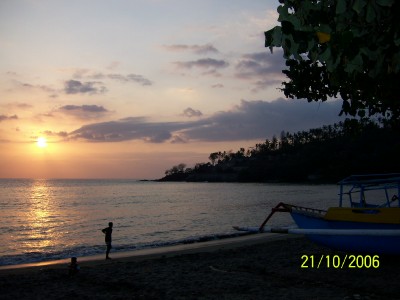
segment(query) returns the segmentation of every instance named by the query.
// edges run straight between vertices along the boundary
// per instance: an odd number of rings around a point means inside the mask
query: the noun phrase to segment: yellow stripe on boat
[[[329,208],[324,218],[325,220],[338,221],[361,222],[375,223],[394,224],[400,224],[400,207],[380,208],[360,208],[338,207]]]

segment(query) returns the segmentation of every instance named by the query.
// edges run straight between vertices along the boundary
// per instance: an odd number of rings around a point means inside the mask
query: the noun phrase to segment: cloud
[[[223,60],[218,60],[210,58],[206,58],[202,59],[199,59],[194,61],[178,62],[173,63],[178,66],[180,68],[190,69],[194,67],[205,69],[209,69],[212,68],[214,69],[225,68],[229,66],[229,63]]]
[[[75,105],[66,105],[59,108],[59,111],[65,114],[74,116],[80,119],[91,119],[103,117],[105,115],[109,113],[109,111],[102,106],[92,105],[83,105],[79,106]]]
[[[77,69],[73,75],[74,79],[81,79],[86,78],[84,79],[100,80],[109,79],[127,83],[130,82],[134,82],[140,84],[144,86],[148,86],[153,85],[153,82],[150,80],[141,75],[132,73],[126,75],[115,73],[110,73],[94,72],[90,70],[86,69]]]
[[[18,116],[16,115],[8,116],[4,115],[0,115],[0,122],[10,120],[14,120],[18,119]]]
[[[40,85],[27,83],[16,80],[13,81],[19,86],[25,89],[36,89],[41,90],[47,93],[51,93],[50,97],[51,96],[54,97],[54,96],[57,92],[57,90],[49,86],[45,85]]]
[[[77,130],[74,131],[68,135],[74,139],[82,139],[94,142],[117,142],[129,140],[142,140],[154,143],[160,143],[169,140],[172,136],[172,132],[185,128],[187,124],[178,122],[156,123],[148,122],[144,117],[133,117],[115,121],[105,122],[86,125]]]
[[[31,110],[33,107],[33,105],[27,103],[21,102],[11,102],[4,105],[4,107],[6,107],[8,109],[28,110]]]
[[[199,117],[203,115],[201,111],[199,110],[195,110],[189,107],[184,110],[183,115],[189,117],[189,118],[194,117]]]
[[[219,53],[219,52],[214,46],[210,44],[200,45],[189,45],[179,44],[175,44],[173,45],[164,45],[163,47],[169,51],[189,51],[198,54]]]
[[[121,63],[118,61],[113,61],[105,68],[109,70],[113,70],[117,68],[118,68]]]
[[[86,125],[70,133],[69,137],[75,139],[81,139],[94,142],[119,142],[129,140],[142,140],[153,143],[160,143],[164,142],[179,143],[194,141],[218,142],[223,141],[258,140],[263,140],[283,131],[295,132],[331,124],[344,119],[337,116],[341,109],[341,101],[336,101],[320,103],[313,102],[309,103],[305,100],[292,100],[278,99],[272,102],[262,101],[250,101],[242,100],[240,104],[229,110],[216,113],[212,116],[194,121],[180,122],[151,122],[142,117],[136,117],[113,121]],[[193,109],[189,108],[186,112],[191,113]]]
[[[47,130],[48,131],[44,131],[43,134],[45,134],[47,136],[53,136],[65,138],[68,137],[68,133],[64,131],[56,132],[51,131]]]
[[[255,86],[255,90],[264,89],[271,86],[282,82],[286,77],[282,74],[282,70],[286,68],[285,64],[285,60],[283,59],[281,51],[277,51],[274,55],[266,51],[264,52],[255,53],[247,54],[243,55],[235,67],[236,72],[235,75],[237,78],[251,81]]]
[[[94,113],[103,112],[107,112],[107,111],[104,107],[95,105],[84,105],[80,106],[72,105],[67,105],[60,108],[61,110],[72,111],[76,111],[76,110],[88,112],[96,112]]]
[[[101,82],[83,82],[75,80],[69,80],[65,82],[64,90],[66,94],[98,94],[105,93],[107,90],[102,84]]]
[[[31,104],[25,103],[15,103],[16,104],[14,105],[20,109],[31,109],[33,106]]]
[[[318,103],[309,103],[304,100],[292,100],[278,99],[272,102],[261,101],[250,101],[242,100],[240,104],[230,111],[219,112],[208,118],[206,123],[200,126],[194,126],[181,132],[188,140],[217,141],[249,140],[258,139],[264,139],[270,137],[275,134],[279,134],[282,130],[291,132],[295,132],[334,123],[340,120],[338,114],[341,108],[341,101]]]
[[[118,74],[110,74],[96,73],[90,76],[90,77],[94,79],[110,79],[122,82],[135,82],[140,84],[144,86],[149,86],[153,84],[150,80],[142,76],[143,75],[133,74],[124,75]]]
[[[130,74],[126,76],[127,80],[127,81],[131,81],[136,82],[144,86],[147,86],[152,85],[152,82],[149,80],[145,78],[141,75],[134,74]]]
[[[188,142],[187,140],[182,137],[178,135],[174,135],[171,140],[170,139],[171,144],[183,144]]]
[[[200,59],[192,61],[183,61],[185,62],[179,61],[172,63],[179,68],[177,69],[190,69],[195,68],[202,69],[205,71],[201,74],[203,75],[211,75],[216,77],[220,77],[222,75],[217,70],[225,68],[229,66],[228,62],[224,60],[218,60],[211,58],[203,58],[205,59]]]

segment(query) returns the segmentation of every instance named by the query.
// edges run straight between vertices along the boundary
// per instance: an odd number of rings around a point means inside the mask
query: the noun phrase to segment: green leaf
[[[286,7],[282,5],[280,5],[279,7],[278,5],[277,11],[279,15],[278,20],[280,22],[287,20],[288,16],[289,16],[288,12],[287,7]]]
[[[282,34],[281,27],[279,26],[277,26],[272,29],[265,32],[265,47],[269,47],[272,54],[273,50],[273,47],[280,47],[282,43]]]
[[[355,12],[356,10],[357,14],[360,14],[361,13],[364,7],[367,3],[367,1],[365,0],[355,0],[355,1],[352,7]]]
[[[345,70],[347,73],[362,72],[362,67],[363,61],[362,57],[360,53],[359,53],[346,65]]]
[[[329,72],[334,72],[338,66],[341,61],[341,55],[337,55],[336,57],[336,61],[329,67],[332,69],[329,69]]]
[[[369,24],[370,23],[376,18],[376,14],[372,4],[371,3],[367,5],[367,9],[366,20]]]
[[[362,53],[360,53],[356,55],[352,61],[352,64],[354,64],[355,71],[356,70],[360,72],[362,71],[363,64],[363,60],[361,54]]]
[[[376,3],[381,6],[391,7],[394,3],[394,0],[376,0]]]
[[[318,57],[318,53],[317,50],[313,50],[308,53],[308,57],[313,63],[317,61]]]
[[[348,48],[351,44],[354,38],[353,33],[353,32],[348,30],[348,31],[343,32],[340,36],[339,34],[339,43],[340,47],[344,48],[344,49]]]
[[[347,7],[346,6],[346,0],[339,0],[337,1],[336,10],[336,14],[340,14],[345,12]]]
[[[275,45],[279,46],[281,45],[282,35],[282,31],[280,26],[276,26],[273,31],[272,35],[272,39],[273,39]]]
[[[324,52],[321,53],[318,58],[321,62],[325,62],[326,66],[326,68],[329,72],[333,72],[335,68],[335,64],[333,60],[331,49],[330,47],[327,47]]]
[[[359,110],[357,113],[359,117],[363,118],[363,116],[364,118],[366,114],[365,110]]]
[[[329,34],[333,33],[332,32],[332,31],[331,27],[327,24],[322,24],[318,27],[317,27],[315,31],[319,32],[323,32]]]
[[[387,72],[383,70],[384,60],[384,56],[380,55],[382,56],[378,56],[377,60],[376,60],[372,70],[369,71],[368,75],[372,78],[379,78],[379,76],[383,73]]]
[[[328,61],[328,60],[331,56],[331,51],[330,47],[327,47],[318,57],[318,58],[321,62],[325,62]]]
[[[394,53],[392,60],[393,72],[395,73],[399,73],[400,71],[400,53],[396,53],[395,55]]]
[[[313,3],[309,0],[303,0],[302,3],[302,8],[305,12],[309,12],[310,10],[315,9],[316,4]]]
[[[360,53],[364,54],[368,59],[373,61],[377,60],[378,56],[378,51],[373,51],[366,47],[362,47],[361,49],[360,47]]]
[[[283,41],[284,39],[283,46],[284,48],[289,54],[294,55],[296,59],[300,59],[300,57],[298,53],[299,44],[295,42],[292,35],[285,35]]]
[[[315,47],[316,43],[315,39],[309,39],[308,42],[307,46],[307,50],[309,51]]]

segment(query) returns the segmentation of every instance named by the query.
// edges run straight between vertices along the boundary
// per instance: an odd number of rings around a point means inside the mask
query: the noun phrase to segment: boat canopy
[[[399,198],[400,192],[400,173],[393,173],[389,174],[381,174],[353,175],[342,180],[338,183],[340,186],[340,201],[339,206],[343,207],[343,200],[344,196],[348,196],[351,207],[387,207],[400,206],[400,202]],[[372,203],[367,203],[366,198],[366,191],[378,191],[383,191],[384,196],[382,200],[377,199]],[[376,197],[375,193],[373,197]]]

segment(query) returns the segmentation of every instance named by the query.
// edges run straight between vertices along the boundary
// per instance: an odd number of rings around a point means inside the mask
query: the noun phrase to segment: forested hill
[[[342,178],[352,174],[400,172],[400,132],[387,126],[369,121],[359,121],[352,119],[332,125],[295,133],[288,133],[282,132],[279,138],[275,137],[247,150],[242,148],[236,152],[215,152],[210,154],[209,162],[196,164],[194,168],[189,168],[183,163],[173,167],[165,172],[165,176],[158,181],[198,181],[221,182],[269,182],[273,181],[284,182],[336,182]]]

